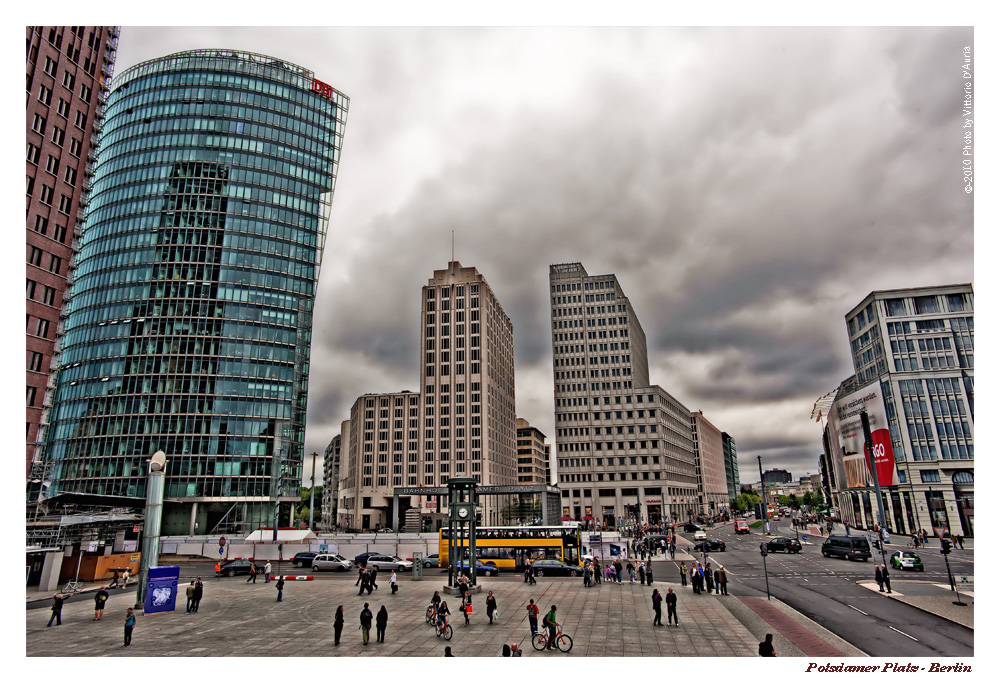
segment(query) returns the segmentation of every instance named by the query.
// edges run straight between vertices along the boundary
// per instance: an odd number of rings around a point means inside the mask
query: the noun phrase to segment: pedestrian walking
[[[269,559],[265,564],[263,571],[264,575],[265,583],[268,583],[270,580],[270,576],[272,569]]]
[[[686,587],[687,585],[688,570],[684,562],[682,561],[679,567],[679,571],[681,579],[681,583],[682,587]]]
[[[391,594],[395,595],[398,589],[397,578],[396,570],[394,568],[391,573],[389,581],[390,581],[391,590]]]
[[[464,617],[465,623],[466,625],[470,625],[470,616],[472,612],[471,595],[466,595],[462,600],[460,610]]]
[[[381,643],[385,643],[385,632],[388,620],[388,613],[386,608],[383,604],[376,616],[376,626],[377,642]]]
[[[713,571],[709,562],[703,569],[703,575],[705,583],[705,588],[708,593],[712,593],[714,586],[714,580]]]
[[[366,573],[366,568],[364,563],[358,564],[358,578],[355,585],[358,586],[360,585]]]
[[[638,570],[640,585],[645,585],[646,581],[646,574],[645,565],[641,561],[638,566]]]
[[[531,562],[528,569],[529,575],[529,585],[533,585],[537,584],[536,577],[536,569],[533,562]]]
[[[359,575],[360,586],[358,596],[365,594],[366,589],[370,595],[371,591],[368,574],[367,570],[362,569]]]
[[[653,624],[662,626],[662,618],[661,609],[662,597],[657,589],[654,589],[651,600],[653,604],[654,616]]]
[[[124,628],[124,647],[127,647],[131,645],[132,633],[136,623],[136,618],[132,608],[128,608]]]
[[[334,634],[335,640],[334,644],[335,646],[340,644],[341,636],[344,624],[343,606],[339,605],[336,609],[334,623]]]
[[[192,608],[193,613],[197,613],[204,593],[204,586],[201,577],[197,577],[195,585],[194,602]]]
[[[186,588],[186,614],[191,614],[192,605],[194,600],[195,586],[195,582],[193,579]]]
[[[716,595],[720,594],[720,570],[716,569],[713,573],[714,586]]]
[[[721,595],[728,595],[728,590],[727,586],[728,582],[728,578],[724,567],[720,567],[719,572],[719,577],[717,582],[721,589]]]
[[[879,592],[884,592],[884,584],[883,573],[880,565],[876,565],[875,570],[875,580],[879,587]]]
[[[51,615],[47,627],[51,626],[54,619],[58,625],[61,625],[61,612],[65,598],[63,594],[58,593],[53,595],[53,604],[51,607]]]
[[[885,587],[887,593],[890,594],[892,593],[891,588],[890,575],[888,567],[886,565],[882,565],[882,574]]]
[[[526,608],[528,614],[529,624],[532,636],[534,636],[538,631],[538,619],[539,609],[532,598]]]
[[[255,561],[252,561],[249,571],[250,572],[247,581],[248,583],[252,581],[255,585],[256,581],[256,576],[258,571],[257,566]]]
[[[363,643],[366,647],[369,640],[371,624],[372,624],[372,614],[369,608],[369,603],[365,602],[362,612],[360,614],[360,629],[362,632]]]
[[[673,621],[674,625],[679,626],[679,623],[677,613],[677,596],[669,586],[665,600],[667,607],[668,626]]]
[[[130,578],[131,578],[131,571],[128,567],[124,570],[122,578],[123,580],[121,587],[123,590],[126,589]]]
[[[494,614],[497,609],[497,603],[492,591],[489,591],[486,601],[486,609],[487,615],[489,619],[489,623],[493,625]]]
[[[277,593],[277,603],[282,601],[283,590],[285,581],[283,576],[278,578],[276,585]]]
[[[378,586],[377,587],[377,582],[378,566],[376,565],[371,568],[370,574],[370,584],[371,588],[377,590]]]
[[[221,580],[222,567],[221,562],[222,561],[217,561],[217,562],[214,569],[216,577],[217,577],[217,581]]]
[[[620,559],[615,561],[615,566],[616,580],[619,585],[623,583],[622,575],[623,571],[623,566]]]
[[[645,567],[645,571],[647,583],[649,586],[653,586],[653,573],[652,568],[651,559],[647,559]]]
[[[765,637],[765,640],[759,644],[758,652],[760,657],[777,657],[773,645],[773,634],[768,633]]]
[[[119,576],[119,572],[118,568],[113,569],[113,574],[112,581],[108,587],[113,588],[118,587]]]
[[[95,595],[95,615],[94,620],[101,620],[106,602],[110,594],[106,591],[106,586],[102,586],[99,591]]]

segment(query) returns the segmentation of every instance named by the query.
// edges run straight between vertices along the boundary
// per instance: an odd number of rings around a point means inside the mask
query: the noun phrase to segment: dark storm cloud
[[[322,451],[356,398],[366,392],[418,390],[419,288],[450,259],[452,230],[457,260],[482,272],[514,322],[518,414],[553,435],[548,265],[580,260],[591,274],[616,273],[647,334],[651,380],[736,438],[745,482],[756,480],[755,454],[798,475],[817,471],[820,427],[808,420],[812,403],[852,372],[843,314],[874,289],[972,281],[972,205],[953,174],[960,131],[960,85],[951,64],[971,40],[971,29],[476,29],[274,30],[186,31],[183,46],[144,45],[148,57],[190,47],[234,43],[308,66],[352,99],[315,316],[306,449]]]

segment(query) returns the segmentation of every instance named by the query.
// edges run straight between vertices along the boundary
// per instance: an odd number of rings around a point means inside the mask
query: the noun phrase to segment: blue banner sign
[[[179,566],[173,564],[172,566],[150,567],[148,573],[148,580],[144,610],[145,614],[174,611],[179,580]]]

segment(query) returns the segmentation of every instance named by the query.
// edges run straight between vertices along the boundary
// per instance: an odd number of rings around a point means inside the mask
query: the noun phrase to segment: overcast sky
[[[615,273],[638,314],[648,342],[650,379],[736,439],[742,482],[758,481],[756,456],[797,476],[818,472],[821,427],[809,419],[813,402],[852,373],[844,314],[873,290],[973,281],[973,204],[957,172],[962,129],[962,48],[973,43],[970,28],[670,29],[447,29],[123,28],[115,72],[145,60],[188,49],[226,47],[264,53],[302,65],[352,99],[316,304],[305,453],[323,452],[358,395],[418,388],[419,288],[449,261],[453,230],[457,260],[483,273],[514,324],[517,412],[554,440],[547,266],[579,260],[591,275]]]

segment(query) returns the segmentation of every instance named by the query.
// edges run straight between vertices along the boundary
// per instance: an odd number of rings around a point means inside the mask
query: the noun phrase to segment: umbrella
[[[594,517],[590,515],[587,515],[582,518],[583,521],[593,521],[594,519]]]
[[[569,521],[572,519],[568,516],[563,516],[561,519],[561,521]]]

